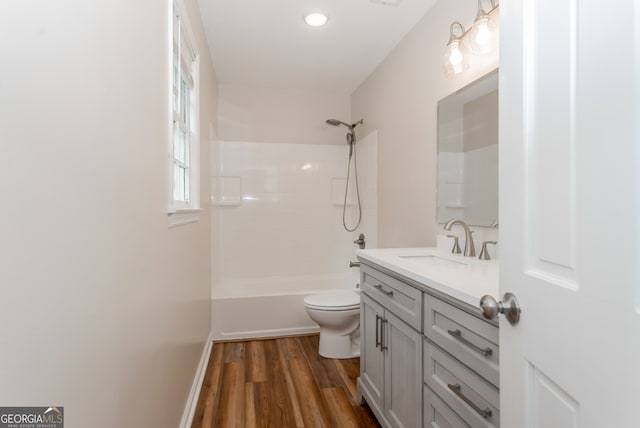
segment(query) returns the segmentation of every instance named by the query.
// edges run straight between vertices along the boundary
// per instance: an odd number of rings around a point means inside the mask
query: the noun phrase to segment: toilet
[[[360,297],[359,290],[343,290],[307,296],[304,300],[305,308],[310,318],[320,326],[319,354],[324,357],[329,358],[341,359],[359,357],[360,353]]]

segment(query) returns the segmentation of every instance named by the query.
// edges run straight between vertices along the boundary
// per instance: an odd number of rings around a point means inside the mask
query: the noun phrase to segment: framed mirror
[[[452,218],[459,218],[471,225],[488,227],[498,220],[498,70],[494,70],[438,102],[438,127],[437,222],[443,223]]]

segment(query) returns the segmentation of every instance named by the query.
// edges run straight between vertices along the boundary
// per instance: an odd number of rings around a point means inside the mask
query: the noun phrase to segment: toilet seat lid
[[[359,293],[351,290],[347,291],[323,293],[311,295],[304,298],[304,303],[306,307],[324,310],[346,310],[359,308],[360,304],[360,298]]]

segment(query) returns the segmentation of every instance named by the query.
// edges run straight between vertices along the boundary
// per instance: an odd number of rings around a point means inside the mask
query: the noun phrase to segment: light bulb
[[[445,50],[443,65],[444,71],[447,76],[458,74],[465,70],[469,67],[469,53],[468,49],[461,39],[465,32],[463,25],[456,21],[450,25],[450,37]],[[459,36],[455,34],[456,27],[460,34]]]
[[[480,45],[485,45],[491,41],[492,35],[487,25],[487,21],[481,21],[483,22],[477,23],[478,27],[477,33],[476,35],[475,42]]]
[[[307,25],[314,27],[318,27],[322,26],[326,24],[328,20],[328,16],[324,13],[320,12],[311,12],[304,16],[304,19]]]
[[[469,61],[470,53],[467,47],[458,39],[456,39],[448,44],[444,56],[443,66],[446,76],[452,76],[458,74],[469,68]]]
[[[450,64],[455,67],[462,63],[463,57],[463,56],[458,47],[459,46],[456,46],[452,47],[449,59]]]
[[[480,10],[469,33],[470,48],[475,55],[491,53],[496,47],[497,31],[497,27],[488,15],[481,11]]]

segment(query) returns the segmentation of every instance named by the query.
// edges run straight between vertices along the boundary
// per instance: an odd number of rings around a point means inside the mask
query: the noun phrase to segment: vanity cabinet
[[[403,428],[422,427],[422,338],[420,321],[421,317],[421,292],[379,272],[373,271],[361,265],[361,373],[358,383],[359,398],[364,398],[383,426]],[[407,319],[413,323],[417,320],[418,329],[407,323]],[[400,316],[393,312],[399,309]]]
[[[499,394],[498,327],[496,322],[485,320],[474,307],[379,266],[366,264],[366,260],[361,259],[361,373],[358,382],[358,397],[370,406],[383,427],[499,427]]]
[[[381,305],[363,293],[361,295],[361,309],[360,314],[361,322],[360,377],[358,383],[361,384],[366,392],[367,403],[373,409],[377,410],[376,415],[383,415],[384,405],[383,401],[384,393],[384,353],[380,346],[380,326],[385,314],[384,309]]]
[[[446,424],[434,424],[439,418],[446,420],[452,427],[499,427],[499,350],[498,345],[499,333],[497,324],[484,320],[473,307],[469,312],[426,293],[424,293],[424,370],[425,396],[433,397],[432,390],[436,397],[425,409],[424,427],[447,426]],[[438,401],[444,401],[453,412],[448,414],[438,408]]]

